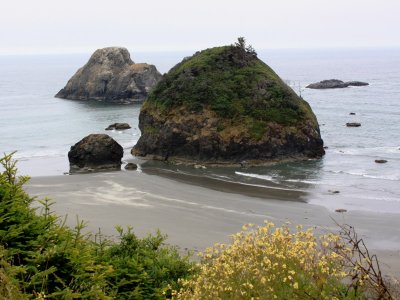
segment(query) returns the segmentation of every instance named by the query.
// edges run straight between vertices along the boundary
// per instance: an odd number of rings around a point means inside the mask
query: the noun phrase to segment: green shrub
[[[186,257],[180,257],[176,248],[164,245],[165,237],[158,232],[141,239],[136,237],[130,228],[126,233],[118,227],[120,238],[118,243],[105,239],[99,234],[94,240],[91,235],[83,234],[85,223],[78,220],[75,228],[69,228],[51,210],[52,203],[46,199],[40,202],[42,206],[41,213],[30,207],[34,199],[24,192],[23,185],[28,181],[28,177],[17,177],[17,170],[10,154],[0,159],[4,171],[0,175],[0,259],[1,264],[0,275],[0,295],[13,295],[12,299],[50,298],[75,299],[79,298],[96,299],[159,299],[167,286],[178,286],[177,279],[188,276],[191,265]]]

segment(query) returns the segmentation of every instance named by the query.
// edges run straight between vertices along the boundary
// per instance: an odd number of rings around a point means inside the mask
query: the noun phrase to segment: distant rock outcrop
[[[290,159],[318,158],[324,154],[323,143],[320,134],[318,123],[308,103],[301,98],[282,81],[277,74],[258,58],[253,48],[244,46],[243,39],[234,45],[213,48],[198,52],[191,57],[185,59],[170,70],[153,90],[141,108],[139,119],[139,125],[142,135],[132,151],[133,155],[164,160],[206,164],[258,164],[272,161]]]
[[[350,127],[360,127],[361,125],[361,123],[355,122],[350,122],[345,124],[347,125],[345,126]]]
[[[375,163],[381,163],[379,164],[387,163],[387,160],[383,159],[377,159],[376,158]]]
[[[85,172],[101,170],[121,170],[121,160],[123,156],[123,148],[116,141],[106,134],[92,134],[87,136],[73,146],[71,148],[68,154],[70,165],[70,173],[79,172]]]
[[[369,85],[369,84],[365,82],[355,81],[344,82],[340,80],[335,79],[332,79],[328,80],[324,80],[317,83],[313,83],[307,86],[306,87],[306,88],[315,89],[326,89],[341,88],[345,88],[351,86],[364,86]]]
[[[110,47],[96,50],[87,63],[75,73],[75,75],[68,81],[67,85],[56,94],[55,97],[76,100],[96,100],[117,103],[124,103],[141,102],[147,97],[148,93],[157,83],[161,79],[161,75],[157,70],[155,66],[144,63],[135,64],[131,59],[128,50],[124,48],[114,47]]]
[[[124,130],[129,129],[132,127],[127,123],[115,123],[110,125],[104,130]]]

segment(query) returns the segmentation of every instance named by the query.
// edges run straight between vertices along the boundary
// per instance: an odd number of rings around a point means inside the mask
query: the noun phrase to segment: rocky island
[[[109,47],[96,50],[85,65],[77,71],[69,81],[66,86],[57,93],[55,97],[74,100],[96,100],[114,103],[126,103],[141,102],[147,97],[148,93],[158,82],[161,78],[161,74],[157,70],[155,66],[144,63],[135,63],[131,60],[130,55],[127,49],[118,47]]]
[[[324,80],[317,83],[314,83],[310,84],[305,88],[316,89],[328,89],[341,88],[345,88],[351,86],[365,86],[369,85],[368,83],[359,81],[354,81],[344,82],[340,80],[336,79],[330,79],[328,80]]]
[[[317,120],[308,103],[298,96],[291,88],[287,86],[273,70],[258,58],[253,48],[245,45],[244,39],[239,38],[238,42],[233,45],[207,49],[186,58],[164,75],[142,106],[139,118],[139,125],[142,135],[132,150],[133,155],[176,162],[185,162],[192,163],[197,161],[213,164],[259,164],[273,161],[312,158],[318,158],[325,154]]]

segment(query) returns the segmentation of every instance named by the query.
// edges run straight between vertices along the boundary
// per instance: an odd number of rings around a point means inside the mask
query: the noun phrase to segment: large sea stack
[[[139,126],[142,134],[138,142],[132,150],[132,155],[172,161],[232,164],[256,164],[279,160],[318,158],[325,154],[317,120],[308,103],[298,96],[291,88],[286,85],[272,69],[259,59],[251,46],[246,47],[243,39],[234,45],[207,49],[185,59],[170,70],[157,85],[142,106],[139,118]]]
[[[127,49],[118,47],[111,47],[96,50],[87,63],[75,73],[75,74],[68,82],[66,86],[57,93],[55,97],[76,100],[97,100],[116,103],[125,103],[142,102],[148,96],[148,92],[156,85],[161,78],[161,74],[157,70],[155,66],[144,63],[135,63],[131,60],[130,55]]]

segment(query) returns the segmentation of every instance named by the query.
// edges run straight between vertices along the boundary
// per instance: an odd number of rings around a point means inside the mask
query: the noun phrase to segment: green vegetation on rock
[[[234,45],[219,47],[203,50],[184,60],[169,71],[155,88],[148,98],[147,105],[157,104],[166,111],[185,104],[189,111],[199,112],[205,107],[210,108],[221,117],[230,118],[237,118],[250,117],[257,121],[272,122],[291,125],[303,120],[310,112],[308,105],[293,92],[279,77],[274,71],[258,58],[253,49],[245,46],[244,41],[239,38],[239,42]]]

